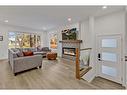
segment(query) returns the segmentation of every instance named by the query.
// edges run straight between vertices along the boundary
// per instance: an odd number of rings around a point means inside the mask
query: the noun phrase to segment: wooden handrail
[[[80,49],[80,51],[87,50],[91,50],[93,48],[87,48],[83,49]]]

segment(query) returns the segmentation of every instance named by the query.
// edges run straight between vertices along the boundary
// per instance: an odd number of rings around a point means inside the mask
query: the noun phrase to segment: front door
[[[111,80],[118,83],[121,83],[121,74],[122,76],[121,71],[121,36],[119,35],[116,35],[112,36],[99,36],[97,37],[98,39],[97,43],[98,41],[98,72],[99,76],[100,76],[107,79]]]

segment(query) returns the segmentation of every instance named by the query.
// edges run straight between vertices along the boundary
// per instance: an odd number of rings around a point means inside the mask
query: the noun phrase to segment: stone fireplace
[[[59,42],[62,43],[62,57],[67,59],[74,60],[75,60],[76,52],[76,48],[79,48],[80,50],[80,45],[82,41],[83,40],[63,40]]]

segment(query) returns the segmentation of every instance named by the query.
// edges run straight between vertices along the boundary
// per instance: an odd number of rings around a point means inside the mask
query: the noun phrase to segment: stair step
[[[87,73],[88,71],[92,69],[93,68],[89,66],[85,66],[85,67],[80,69],[80,77],[81,77]]]

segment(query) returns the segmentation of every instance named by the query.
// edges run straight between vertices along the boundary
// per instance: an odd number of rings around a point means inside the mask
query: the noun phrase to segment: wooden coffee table
[[[53,52],[48,52],[47,55],[46,55],[48,60],[56,60],[57,56],[57,53]]]

